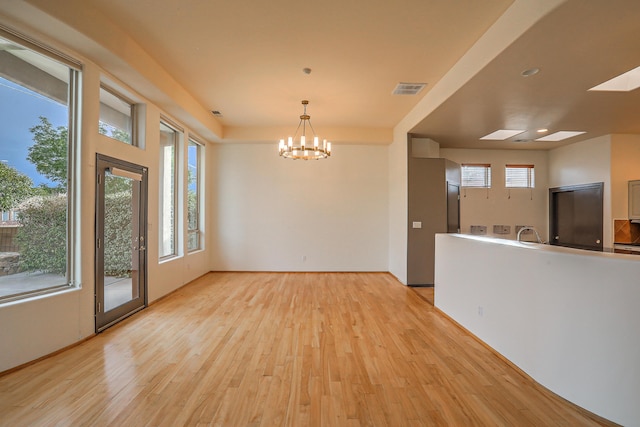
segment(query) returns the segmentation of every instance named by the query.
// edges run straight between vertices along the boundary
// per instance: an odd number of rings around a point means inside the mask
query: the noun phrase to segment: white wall
[[[217,188],[210,209],[216,211],[215,224],[217,247],[212,253],[212,270],[270,271],[388,271],[387,253],[388,241],[388,171],[386,146],[334,145],[331,158],[315,161],[290,160],[278,156],[276,142],[272,144],[223,144],[216,147],[215,154],[216,162],[210,172],[216,175]]]
[[[440,156],[461,164],[466,163],[484,163],[492,165],[492,185],[491,189],[466,188],[461,189],[460,210],[462,233],[470,233],[470,225],[483,225],[487,227],[487,235],[493,235],[493,225],[510,225],[511,233],[507,235],[495,235],[496,237],[516,239],[516,225],[528,225],[536,227],[544,240],[548,239],[548,184],[547,180],[548,172],[548,156],[546,151],[522,150],[486,150],[464,149],[440,149]],[[505,164],[533,164],[535,168],[535,189],[505,189]]]
[[[388,258],[389,271],[403,284],[407,284],[407,248],[408,238],[407,234],[408,214],[408,148],[407,129],[402,126],[394,130],[394,141],[388,149],[389,167],[389,185],[388,208],[389,216],[388,231],[389,235]]]
[[[604,182],[603,211],[603,247],[613,247],[613,227],[611,207],[611,178],[612,174],[611,165],[611,135],[599,137],[561,147],[549,151],[549,187],[555,187]]]
[[[611,157],[610,153],[611,147],[611,139],[610,135],[604,136],[560,147],[549,151],[549,186],[554,187],[592,183],[595,182],[608,182],[610,178],[611,170],[610,171]]]
[[[436,236],[436,266],[435,305],[441,310],[548,389],[579,406],[622,425],[640,426],[640,371],[637,364],[640,359],[640,340],[637,330],[640,318],[637,302],[640,298],[640,263],[635,255],[621,255],[471,236],[441,234]]]

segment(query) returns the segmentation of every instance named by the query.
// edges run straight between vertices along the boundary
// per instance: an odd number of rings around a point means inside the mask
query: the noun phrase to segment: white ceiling
[[[566,144],[610,133],[640,133],[640,89],[627,93],[586,92],[590,87],[640,65],[640,1],[636,0],[448,0],[333,0],[296,2],[292,0],[68,0],[55,4],[47,0],[12,0],[11,5],[25,2],[51,14],[85,35],[105,21],[118,27],[129,39],[114,33],[111,42],[125,44],[119,48],[130,53],[141,47],[206,110],[219,110],[224,116],[217,120],[222,141],[241,140],[230,135],[261,135],[257,140],[271,140],[266,128],[295,130],[302,110],[300,101],[307,98],[314,128],[321,136],[331,138],[322,129],[341,130],[343,135],[351,135],[335,142],[366,142],[370,135],[385,134],[373,143],[391,143],[391,129],[408,115],[416,125],[411,132],[437,140],[444,147],[548,149],[563,143],[517,142],[513,140],[536,138],[535,129],[587,131],[584,135],[567,140]],[[525,5],[534,13],[558,2],[562,3],[516,39],[506,37],[508,47],[478,72],[466,70],[472,77],[443,102],[426,111],[420,107],[431,100],[430,92],[500,17],[503,25],[512,4]],[[66,42],[105,67],[104,52],[113,48],[103,41],[101,48],[67,35]],[[398,82],[427,82],[426,88],[417,96],[399,96],[390,94]],[[480,137],[496,130],[515,128],[529,130],[505,142],[479,141]],[[542,69],[537,75],[524,78],[519,73],[534,66]],[[113,73],[127,67],[112,61]],[[521,22],[512,22],[511,28],[528,28]],[[309,76],[301,70],[306,67],[313,69]]]

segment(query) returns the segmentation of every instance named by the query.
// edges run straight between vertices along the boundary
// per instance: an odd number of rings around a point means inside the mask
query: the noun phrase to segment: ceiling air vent
[[[426,83],[404,83],[400,82],[395,88],[391,94],[398,95],[415,95],[419,93],[426,85]]]

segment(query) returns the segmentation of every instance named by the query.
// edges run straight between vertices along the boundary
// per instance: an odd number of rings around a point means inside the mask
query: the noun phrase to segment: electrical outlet
[[[478,306],[478,316],[483,317],[484,311],[482,306]]]
[[[487,227],[483,225],[471,225],[470,227],[470,231],[472,235],[486,235],[487,231]]]
[[[508,225],[494,225],[493,228],[493,234],[497,234],[501,235],[510,234],[510,229],[512,228]]]

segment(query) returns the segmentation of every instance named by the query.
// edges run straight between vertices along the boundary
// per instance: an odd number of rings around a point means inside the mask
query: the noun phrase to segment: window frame
[[[514,189],[535,189],[535,164],[505,164],[505,188]],[[518,177],[510,177],[510,170],[516,171],[526,170],[526,177],[522,180]],[[509,182],[515,180],[516,180],[516,183],[522,181],[526,185],[513,185],[513,182]]]
[[[67,68],[68,74],[66,107],[67,115],[66,194],[66,230],[65,255],[66,270],[63,283],[41,288],[18,292],[0,297],[0,305],[6,303],[44,295],[51,295],[79,287],[81,275],[81,224],[79,183],[81,176],[81,168],[79,158],[80,130],[81,115],[80,104],[80,90],[83,68],[81,62],[51,47],[25,35],[4,26],[0,25],[0,37],[25,49],[40,55],[49,60]],[[9,218],[17,219],[17,211],[13,211],[13,215],[9,212]],[[20,86],[27,87],[20,83],[15,83]]]
[[[159,124],[160,129],[165,126],[173,131],[173,159],[172,163],[173,175],[171,182],[173,192],[171,200],[173,211],[172,232],[171,244],[173,249],[169,252],[163,251],[164,247],[164,238],[165,224],[163,215],[164,213],[165,202],[163,181],[165,180],[164,158],[163,149],[170,145],[163,145],[162,139],[159,140],[160,153],[159,164],[159,225],[158,230],[159,236],[158,253],[160,262],[177,257],[181,254],[179,243],[180,224],[179,207],[178,203],[180,191],[179,181],[180,173],[180,160],[179,155],[181,142],[184,137],[184,131],[170,120],[161,116]]]
[[[187,230],[186,241],[187,253],[195,252],[203,249],[203,238],[204,236],[202,231],[203,207],[202,195],[204,194],[204,181],[203,177],[204,173],[203,162],[205,147],[203,143],[192,135],[190,135],[187,144],[187,151],[186,162],[187,166],[186,173],[186,195],[187,199],[186,204],[186,226]],[[195,228],[190,228],[190,222],[189,199],[190,192],[189,187],[189,160],[190,162],[189,149],[192,145],[196,147],[196,170],[195,177],[196,181],[195,186],[196,190],[195,195],[196,203],[195,222],[196,220]],[[189,247],[192,234],[196,234],[197,244],[194,248]]]
[[[99,132],[102,135],[115,141],[121,142],[121,143],[135,147],[140,147],[138,135],[138,116],[139,110],[136,103],[124,95],[118,90],[113,88],[111,85],[101,82],[100,85],[100,91],[104,91],[130,107],[130,117],[129,115],[131,129],[130,134],[130,142],[126,142],[109,135]],[[100,96],[99,98],[99,105],[103,104]],[[100,112],[99,114],[99,123],[102,123]]]
[[[491,163],[462,163],[461,166],[461,188],[491,188],[492,180]],[[481,168],[485,171],[481,174],[483,174],[482,185],[469,185],[470,183],[467,179],[465,182],[465,168]],[[482,173],[479,170],[478,173]],[[477,182],[481,182],[478,179]],[[473,183],[474,181],[470,182]]]

